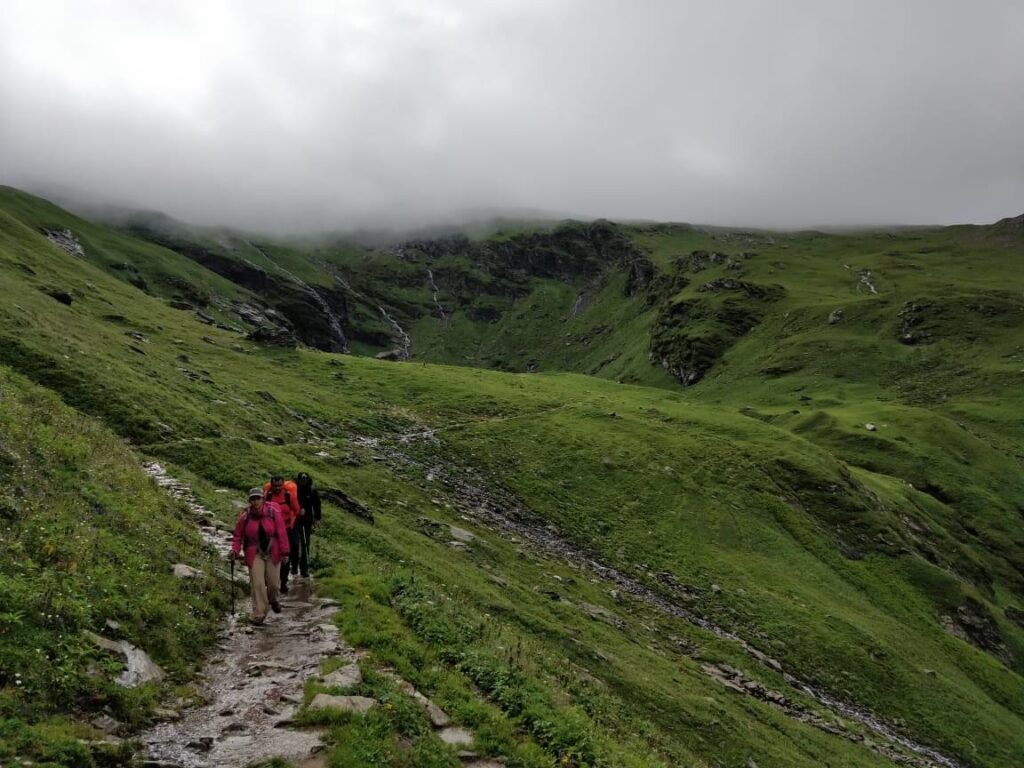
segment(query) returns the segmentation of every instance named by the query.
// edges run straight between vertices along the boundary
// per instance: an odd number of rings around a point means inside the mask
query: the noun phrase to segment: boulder
[[[474,541],[476,537],[474,534],[467,530],[453,525],[454,526],[450,526],[450,533],[453,540],[465,543],[470,543]]]
[[[840,322],[844,319],[844,309],[836,309],[829,314],[828,321],[830,325],[836,324]]]
[[[377,706],[378,702],[371,698],[360,696],[335,696],[321,693],[316,695],[309,706],[309,710],[332,710],[358,713],[362,714]]]
[[[77,256],[84,257],[85,253],[82,246],[70,229],[58,230],[45,230],[44,228],[43,233],[47,239],[70,254]]]
[[[181,579],[192,579],[204,577],[203,571],[182,563],[178,563],[173,566],[173,573],[176,578]]]
[[[72,295],[66,291],[58,289],[51,289],[45,292],[52,298],[65,305],[71,306],[73,299]]]
[[[358,685],[362,682],[362,676],[361,671],[357,663],[353,662],[343,667],[338,669],[323,677],[323,683],[328,686],[342,688],[349,688]]]
[[[443,710],[427,697],[418,691],[413,690],[412,696],[426,711],[433,727],[436,728],[445,728],[450,725],[450,718]]]
[[[452,746],[463,746],[468,747],[473,745],[474,741],[474,736],[472,732],[467,729],[460,727],[452,726],[441,729],[437,734],[440,739],[445,743]]]
[[[298,340],[294,334],[286,328],[275,326],[261,325],[246,335],[248,340],[267,345],[274,346],[288,347],[295,348],[298,344]]]
[[[113,641],[88,631],[86,635],[98,648],[111,655],[119,658],[125,665],[125,669],[115,681],[118,685],[128,688],[133,688],[145,683],[161,681],[165,676],[164,671],[142,650],[125,641]]]

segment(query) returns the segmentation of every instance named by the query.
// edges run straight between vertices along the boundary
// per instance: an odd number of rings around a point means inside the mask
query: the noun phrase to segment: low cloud
[[[77,190],[101,201],[160,210],[185,220],[278,231],[339,230],[370,224],[417,225],[496,211],[541,210],[562,214],[784,227],[829,224],[985,222],[1024,211],[1024,5],[1015,2],[740,0],[705,2],[582,0],[493,0],[422,2],[72,2],[12,1],[0,19],[0,183]]]

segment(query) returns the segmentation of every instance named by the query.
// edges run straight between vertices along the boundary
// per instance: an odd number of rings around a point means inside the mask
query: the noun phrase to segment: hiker
[[[298,531],[298,549],[292,548],[293,556],[291,560],[291,573],[296,575],[297,569],[303,577],[309,577],[309,550],[311,538],[314,529],[322,519],[322,510],[320,497],[311,477],[307,472],[301,472],[296,477],[300,512],[296,527]]]
[[[263,489],[266,499],[274,503],[281,510],[288,533],[290,545],[290,551],[294,552],[298,550],[298,532],[294,527],[300,511],[298,497],[298,489],[293,481],[284,479],[282,475],[275,475],[265,484]],[[288,585],[289,566],[283,563],[280,570],[280,592],[287,595],[289,591]]]
[[[283,513],[275,503],[265,499],[262,489],[255,487],[249,491],[249,504],[241,513],[236,524],[229,558],[233,560],[242,557],[249,570],[252,599],[252,620],[254,624],[263,624],[269,607],[276,613],[282,612],[278,600],[280,581],[280,569],[287,566],[290,549]]]

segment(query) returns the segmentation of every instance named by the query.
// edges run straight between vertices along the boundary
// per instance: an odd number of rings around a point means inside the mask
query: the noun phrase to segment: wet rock
[[[472,732],[465,728],[454,726],[441,729],[436,735],[445,743],[452,746],[472,746],[474,742],[474,736]]]
[[[405,356],[402,350],[396,349],[390,349],[378,353],[375,357],[379,360],[396,361],[405,359]]]
[[[193,579],[200,578],[205,574],[200,570],[182,563],[178,563],[173,566],[173,573],[176,578],[181,579]]]
[[[101,714],[91,720],[90,723],[93,727],[107,734],[115,735],[124,732],[124,724],[107,714]]]
[[[1001,635],[999,626],[983,604],[972,598],[967,598],[962,606],[958,607],[955,615],[942,617],[943,626],[951,634],[991,654],[1008,666],[1012,664],[1012,658]]]
[[[70,306],[74,300],[71,294],[66,291],[58,289],[52,289],[45,291],[48,296],[65,305]]]
[[[175,309],[186,311],[190,311],[196,308],[192,304],[186,301],[178,300],[169,300],[169,306]]]
[[[382,674],[396,682],[400,691],[414,700],[425,709],[434,728],[444,728],[450,725],[450,718],[445,712],[426,696],[420,692],[409,682],[399,677],[392,670],[382,670]]]
[[[188,748],[199,752],[209,752],[213,747],[214,739],[211,737],[202,737],[196,740],[190,741],[187,745]]]
[[[324,684],[328,686],[342,688],[349,688],[358,685],[362,682],[362,674],[359,665],[353,662],[330,673],[322,678]]]
[[[360,696],[335,696],[321,693],[316,695],[309,706],[309,710],[320,710],[324,709],[358,713],[362,714],[377,706],[378,702],[371,698]]]
[[[452,525],[450,528],[451,537],[456,541],[468,544],[472,542],[476,539],[476,535],[465,529]]]
[[[291,348],[298,346],[298,340],[294,334],[288,329],[277,326],[273,326],[261,325],[246,335],[248,340],[270,346],[290,347]]]
[[[164,678],[165,673],[158,665],[154,663],[144,651],[132,645],[126,641],[113,641],[87,631],[85,636],[100,649],[109,654],[118,657],[125,665],[125,669],[115,682],[122,687],[133,688],[148,682],[158,682]]]
[[[70,229],[65,229],[61,230],[42,230],[48,240],[72,255],[83,257],[85,256],[84,249]]]
[[[592,618],[598,620],[608,623],[621,629],[625,628],[626,624],[620,618],[610,611],[602,607],[585,602],[580,604],[580,608]]]
[[[430,699],[418,691],[413,691],[413,697],[426,711],[433,727],[436,728],[444,728],[450,725],[451,721],[448,715]]]

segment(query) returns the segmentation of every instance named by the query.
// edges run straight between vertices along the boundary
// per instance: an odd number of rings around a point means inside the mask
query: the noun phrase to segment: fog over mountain
[[[538,210],[564,214],[786,227],[831,224],[988,222],[1024,210],[1024,4],[1009,1],[787,2],[615,2],[604,0],[373,1],[282,3],[244,1],[207,3],[49,2],[14,0],[0,16],[0,183],[72,192],[100,202],[154,209],[197,223],[220,223],[260,230],[307,231],[386,224],[421,225],[497,211]]]

